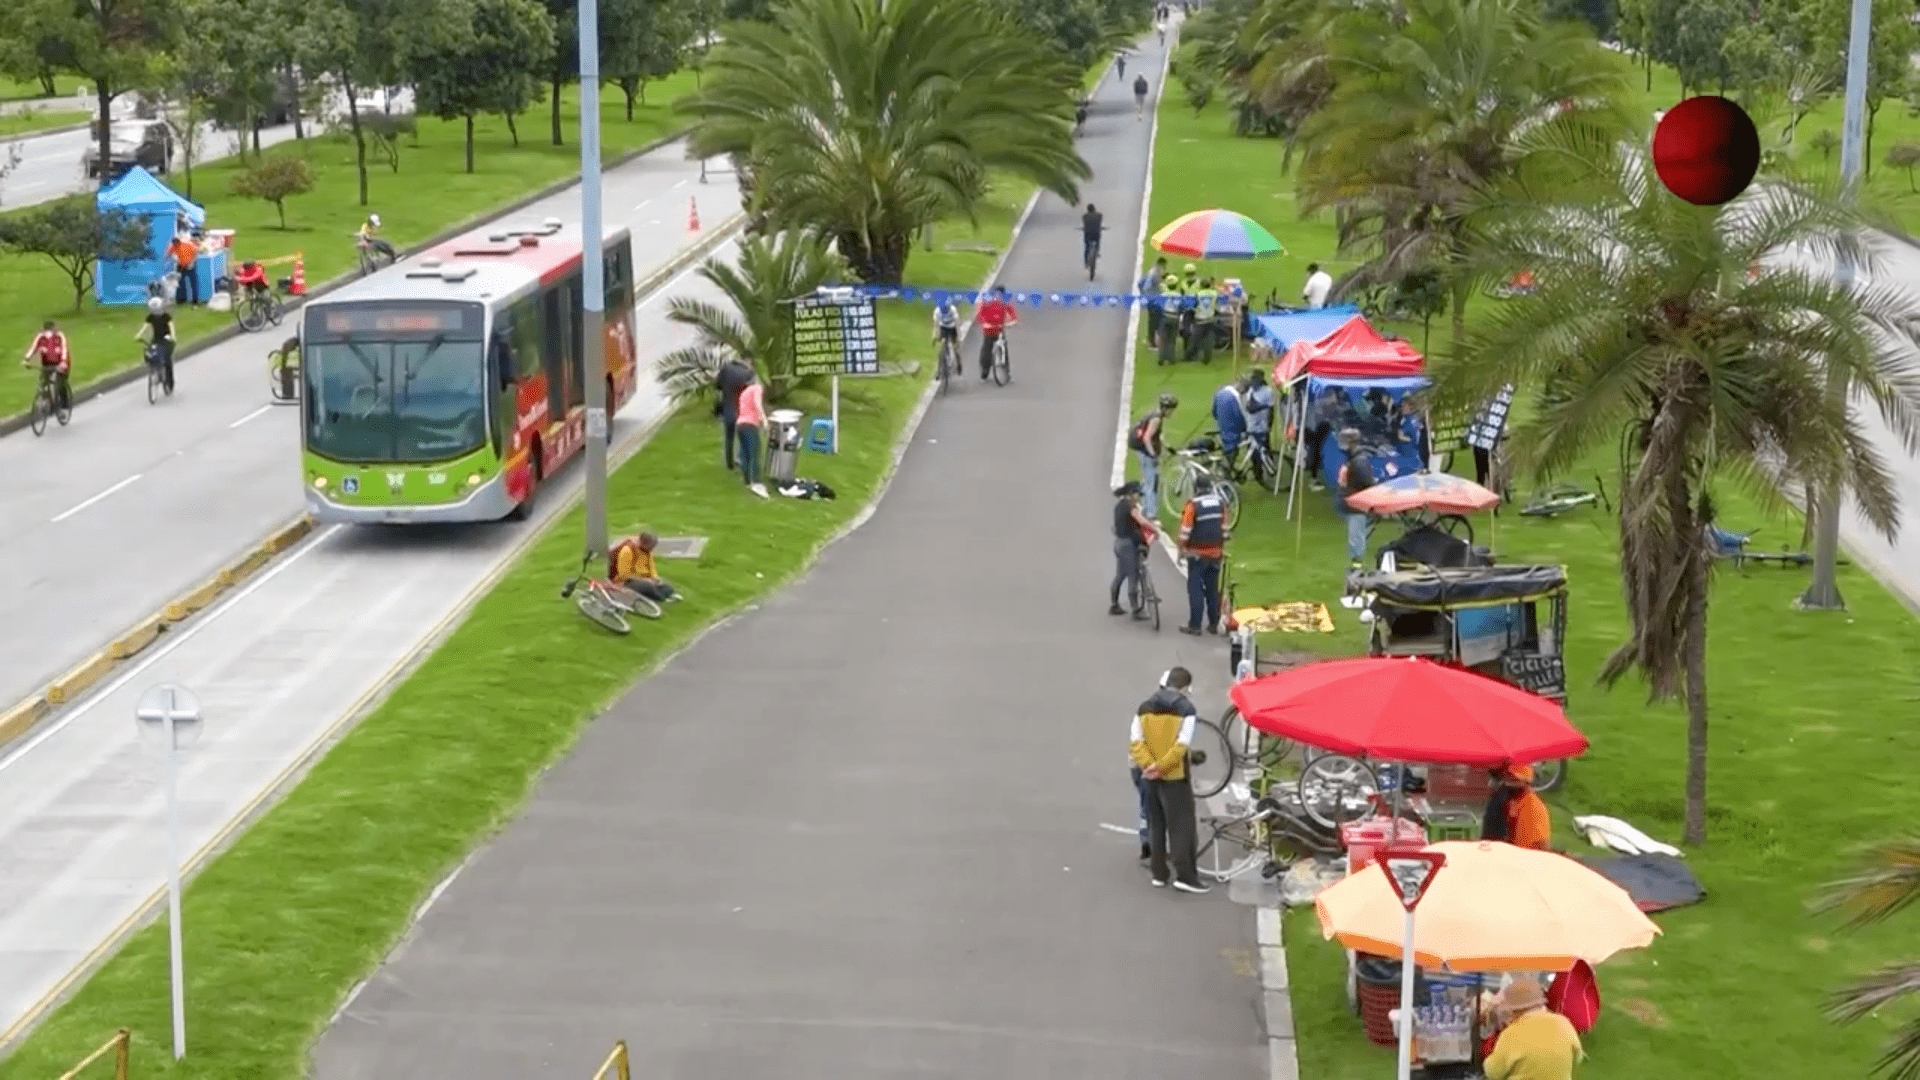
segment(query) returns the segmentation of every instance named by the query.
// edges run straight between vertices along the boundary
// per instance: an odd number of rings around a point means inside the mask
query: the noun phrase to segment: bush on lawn
[[[316,183],[317,169],[305,158],[294,156],[279,156],[265,159],[234,175],[230,182],[230,190],[237,196],[263,199],[273,204],[279,216],[279,227],[284,231],[287,227],[284,205],[286,198],[310,192]]]
[[[47,257],[67,275],[73,290],[73,310],[79,311],[94,278],[96,259],[119,261],[145,258],[149,253],[150,232],[147,218],[117,210],[99,211],[92,195],[74,195],[0,218],[0,248]]]

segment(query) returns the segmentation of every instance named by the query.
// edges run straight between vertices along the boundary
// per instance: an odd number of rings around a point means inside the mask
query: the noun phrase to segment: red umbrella
[[[1470,514],[1494,507],[1501,501],[1498,494],[1469,480],[1443,473],[1410,473],[1383,481],[1348,498],[1346,503],[1354,509],[1378,515],[1394,514],[1418,510],[1429,510],[1437,513]]]
[[[1589,741],[1568,722],[1559,704],[1488,676],[1418,658],[1369,657],[1321,662],[1234,685],[1229,696],[1249,726],[1331,752],[1390,761],[1440,763],[1486,766],[1554,760],[1581,754]]]

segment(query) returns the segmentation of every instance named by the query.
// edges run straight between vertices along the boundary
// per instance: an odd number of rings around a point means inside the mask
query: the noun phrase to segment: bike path
[[[0,709],[19,701],[214,573],[248,546],[303,512],[297,407],[271,404],[265,356],[295,329],[296,312],[284,325],[221,343],[180,364],[175,397],[150,405],[141,381],[79,404],[70,427],[51,426],[43,438],[22,432],[0,440],[0,474],[8,477],[8,491],[0,510],[0,595],[8,599],[0,630]],[[669,265],[704,235],[688,230],[688,199],[697,196],[706,222],[716,225],[738,211],[737,178],[714,170],[702,185],[697,161],[685,160],[684,143],[672,143],[606,174],[605,221],[633,229],[636,277],[643,279]],[[552,215],[578,228],[579,197],[577,185],[515,212],[506,221],[537,222]],[[471,236],[499,227],[477,226]]]
[[[381,689],[391,673],[462,608],[465,600],[533,534],[536,524],[508,522],[493,525],[404,528],[322,527],[220,603],[165,636],[121,671],[0,760],[0,1046],[58,989],[133,922],[166,882],[164,800],[157,757],[135,729],[133,714],[141,694],[158,683],[176,682],[197,694],[205,721],[201,740],[183,755],[180,778],[183,851],[189,856],[215,848]],[[668,321],[668,295],[721,303],[719,291],[687,270],[682,279],[642,300],[636,320],[637,351],[646,373],[660,356],[694,341],[691,329]],[[614,421],[615,450],[629,451],[666,408],[665,395],[649,376]],[[562,511],[583,470],[571,463],[553,476],[534,513],[541,523]],[[732,243],[720,246],[715,257],[732,258]]]
[[[1170,663],[1193,668],[1204,712],[1220,710],[1228,673],[1223,641],[1174,634],[1184,605],[1172,604],[1164,634],[1105,615],[1111,561],[1108,475],[1127,318],[1120,310],[1026,310],[1012,340],[1013,384],[998,390],[969,377],[935,403],[872,521],[828,550],[808,577],[704,638],[621,699],[545,777],[522,817],[475,854],[318,1043],[313,1069],[322,1080],[444,1074],[479,1080],[590,1076],[616,1039],[634,1048],[636,1075],[796,1080],[915,1076],[1124,1080],[1249,1080],[1266,1074],[1253,914],[1219,889],[1198,898],[1150,888],[1131,837],[1101,827],[1132,820],[1125,747],[1128,718]],[[1150,126],[1135,120],[1130,90],[1105,80],[1081,146],[1098,173],[1082,196],[1110,209],[1102,286],[1119,289],[1131,268]],[[1014,289],[1084,289],[1077,208],[1043,196],[1013,248],[1002,280]],[[1169,597],[1180,579],[1160,560],[1154,570]],[[1150,40],[1137,56],[1157,69],[1162,54]]]

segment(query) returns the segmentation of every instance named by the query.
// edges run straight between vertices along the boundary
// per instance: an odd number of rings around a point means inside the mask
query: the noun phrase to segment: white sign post
[[[1445,854],[1425,850],[1389,848],[1379,856],[1378,862],[1401,901],[1405,910],[1398,1030],[1398,1080],[1410,1080],[1413,1043],[1413,1016],[1412,999],[1417,965],[1415,951],[1415,908],[1445,862]]]
[[[185,1051],[184,989],[180,902],[180,875],[181,858],[177,789],[177,751],[197,740],[201,726],[200,706],[192,693],[174,684],[162,684],[147,691],[139,701],[135,715],[142,735],[162,746],[166,795],[170,968],[174,1059],[183,1059]]]

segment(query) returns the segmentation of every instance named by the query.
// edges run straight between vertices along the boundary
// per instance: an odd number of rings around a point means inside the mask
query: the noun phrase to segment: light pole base
[[[1847,610],[1847,606],[1836,587],[1829,592],[1817,594],[1812,588],[1794,599],[1791,606],[1794,610],[1804,612],[1843,612]]]

